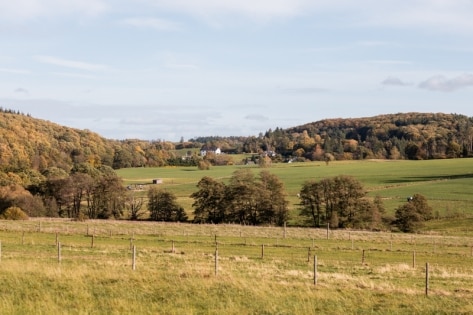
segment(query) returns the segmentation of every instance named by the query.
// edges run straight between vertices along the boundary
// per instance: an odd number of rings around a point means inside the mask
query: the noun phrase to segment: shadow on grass
[[[400,183],[415,182],[430,181],[445,180],[449,180],[464,179],[473,178],[473,173],[467,174],[448,175],[440,176],[426,176],[406,177],[392,180],[388,180],[384,182],[386,183]]]

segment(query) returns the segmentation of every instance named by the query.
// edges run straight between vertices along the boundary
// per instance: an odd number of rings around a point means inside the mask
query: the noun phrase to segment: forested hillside
[[[10,110],[0,109],[0,185],[12,182],[26,185],[50,170],[56,168],[68,172],[76,165],[85,163],[93,167],[108,166],[116,169],[135,166],[162,166],[171,163],[175,157],[172,152],[175,148],[173,143],[160,140],[152,141],[147,141],[135,139],[121,140],[114,140],[106,139],[95,133],[88,130],[81,130],[59,125],[52,122],[33,118],[29,115]]]
[[[250,137],[204,137],[173,143],[162,140],[148,141],[136,139],[116,140],[106,139],[88,130],[78,130],[35,118],[14,111],[0,109],[0,171],[4,173],[43,173],[52,167],[58,168],[69,172],[75,164],[86,163],[93,167],[104,165],[115,169],[129,167],[179,165],[197,165],[196,149],[204,145],[221,148],[223,153],[250,153],[270,156],[275,162],[282,161],[365,159],[371,158],[384,159],[424,159],[453,158],[473,156],[473,119],[463,115],[434,113],[402,113],[363,118],[337,119],[327,119],[287,129],[278,128]],[[229,160],[211,156],[206,157],[214,164],[226,164]],[[182,159],[182,153],[177,154],[175,149],[185,149],[187,159]]]
[[[280,145],[285,143],[287,148],[291,148],[294,155],[312,159],[320,159],[322,153],[332,154],[338,159],[364,159],[368,158],[389,159],[429,159],[465,157],[473,155],[473,119],[463,115],[436,113],[399,113],[394,114],[363,118],[337,119],[329,119],[307,124],[282,131],[268,132],[264,136],[276,146],[277,151],[284,151],[285,147]],[[285,142],[280,140],[285,138]]]
[[[210,143],[230,152],[247,152],[269,154],[273,160],[280,161],[327,160],[376,159],[436,159],[466,157],[473,155],[473,119],[464,115],[436,113],[400,113],[364,118],[347,118],[327,119],[287,129],[277,128],[266,132],[258,136],[243,138],[226,138],[212,137],[195,139],[196,141]]]

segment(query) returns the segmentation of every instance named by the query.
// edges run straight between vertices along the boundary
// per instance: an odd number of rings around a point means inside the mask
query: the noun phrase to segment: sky
[[[255,136],[270,129],[292,127],[329,118],[356,118],[404,112],[442,112],[473,116],[473,0],[153,0],[0,0],[0,106],[66,126],[94,131],[106,138],[179,141],[202,136]]]

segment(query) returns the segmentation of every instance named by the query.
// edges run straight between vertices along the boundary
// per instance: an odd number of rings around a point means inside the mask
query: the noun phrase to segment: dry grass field
[[[0,221],[1,258],[0,265],[0,308],[2,314],[342,314],[473,314],[473,240],[471,231],[458,236],[430,233],[413,235],[407,234],[302,228],[256,227],[233,225],[202,225],[115,221],[93,221],[79,222],[43,219],[18,222]],[[429,263],[428,290],[426,296],[426,263]]]

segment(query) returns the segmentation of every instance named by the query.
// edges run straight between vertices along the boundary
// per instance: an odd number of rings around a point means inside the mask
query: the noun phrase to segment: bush
[[[432,208],[428,205],[427,200],[424,196],[419,194],[415,194],[414,196],[409,198],[407,203],[397,208],[395,214],[396,219],[395,223],[400,230],[404,232],[417,232],[424,226],[424,222],[433,219]]]
[[[8,220],[27,220],[29,219],[28,215],[24,212],[18,207],[14,206],[7,208],[0,216],[1,219]]]
[[[208,170],[210,169],[210,165],[211,165],[209,161],[205,160],[199,160],[198,165],[198,169],[201,170]]]

